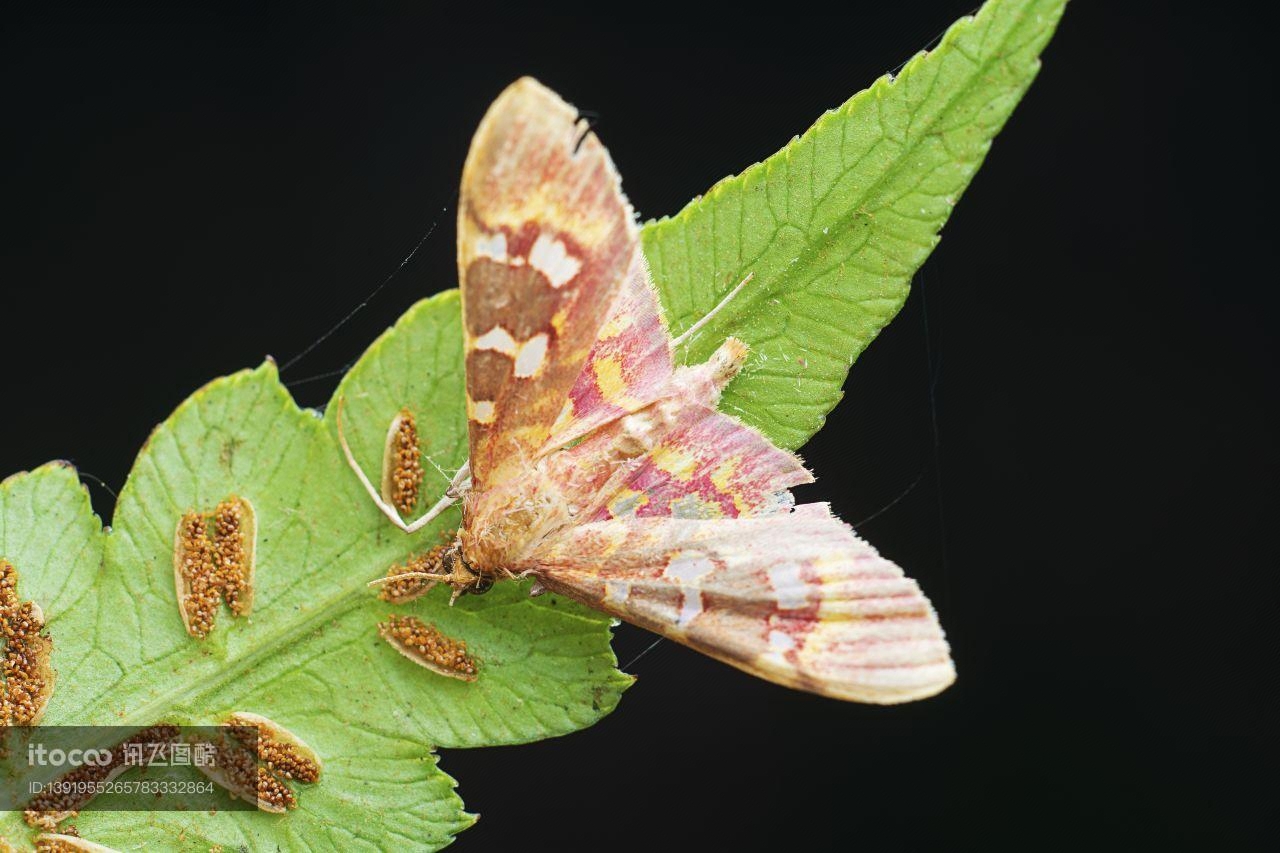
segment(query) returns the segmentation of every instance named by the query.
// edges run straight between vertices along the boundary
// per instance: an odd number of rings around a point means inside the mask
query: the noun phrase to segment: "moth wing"
[[[698,519],[729,518],[764,515],[790,509],[794,501],[789,489],[814,480],[797,455],[776,447],[761,433],[729,416],[699,404],[681,404],[670,425],[649,450],[635,459],[599,490],[602,500],[587,518],[593,522],[610,518],[668,516]]]
[[[727,518],[765,514],[789,509],[795,503],[788,489],[814,479],[796,455],[775,446],[758,431],[712,408],[716,393],[713,367],[701,365],[669,375],[665,382],[637,382],[638,387],[661,398],[626,417],[604,403],[585,411],[575,410],[574,426],[587,425],[586,435],[575,445],[548,454],[542,463],[549,480],[555,482],[561,499],[574,507],[574,515],[582,522],[634,516],[673,516],[687,518]]]
[[[633,211],[621,191],[619,176],[603,146],[566,102],[531,78],[524,78],[509,86],[491,106],[475,134],[463,173],[458,216],[458,259],[464,322],[471,472],[477,487],[486,487],[519,474],[546,441],[578,377],[620,287],[640,251]]]
[[[671,518],[630,518],[591,523],[575,527],[540,548],[523,568],[533,569],[548,589],[660,634],[752,674],[780,684],[844,700],[888,704],[928,697],[946,688],[956,677],[948,646],[932,606],[915,583],[821,505],[807,505],[792,512],[753,518],[694,520]]]
[[[669,332],[656,290],[651,280],[643,253],[637,253],[617,296],[608,320],[604,324],[557,420],[546,446],[547,451],[561,447],[612,421],[639,410],[672,391],[674,371]]]

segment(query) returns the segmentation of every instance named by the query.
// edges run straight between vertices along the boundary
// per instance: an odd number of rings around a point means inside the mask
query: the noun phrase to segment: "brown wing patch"
[[[477,339],[495,327],[505,328],[515,340],[525,340],[549,328],[561,301],[561,293],[551,287],[543,274],[529,266],[512,266],[481,256],[467,268],[465,285],[468,301],[467,334]]]
[[[472,349],[467,355],[466,364],[469,397],[477,401],[485,400],[494,401],[509,383],[513,372],[513,363],[511,359],[496,351]]]
[[[476,488],[487,488],[527,469],[526,462],[541,448],[578,377],[628,269],[640,250],[632,210],[621,192],[619,178],[604,148],[567,103],[537,82],[526,77],[510,86],[492,105],[474,137],[463,176],[459,213],[458,256],[466,337],[468,409],[471,420],[471,472]]]

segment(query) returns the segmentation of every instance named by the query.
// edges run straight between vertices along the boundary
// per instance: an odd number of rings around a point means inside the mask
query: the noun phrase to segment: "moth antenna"
[[[338,439],[349,467],[354,471],[369,497],[388,519],[398,528],[407,534],[412,534],[423,528],[456,502],[460,495],[461,487],[470,474],[469,464],[464,464],[442,497],[418,519],[407,524],[401,519],[397,510],[384,500],[378,489],[374,486],[358,463],[345,437],[342,414],[343,414],[344,398],[338,397],[336,413],[336,426]]]
[[[369,582],[365,585],[370,587],[383,585],[383,584],[408,578],[416,578],[433,580],[438,581],[448,581],[452,579],[452,575],[426,572],[403,572],[395,575],[379,578]]]
[[[740,282],[706,314],[676,338],[672,340],[671,345],[673,349],[684,345],[694,337],[719,313],[724,309],[727,305],[754,277],[754,272],[751,272]]]

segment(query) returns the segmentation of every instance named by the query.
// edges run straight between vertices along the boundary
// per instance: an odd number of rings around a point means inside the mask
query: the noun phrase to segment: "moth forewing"
[[[620,179],[604,148],[570,105],[533,79],[524,77],[507,88],[490,107],[475,134],[464,166],[458,214],[458,259],[464,329],[471,466],[475,489],[482,490],[520,476],[550,435],[618,291],[640,248],[634,213],[622,193]]]

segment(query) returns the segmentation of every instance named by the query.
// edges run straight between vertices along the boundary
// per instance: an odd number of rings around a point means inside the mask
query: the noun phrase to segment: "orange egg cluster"
[[[234,615],[245,615],[251,610],[253,593],[255,520],[252,506],[245,500],[232,496],[219,503],[212,513],[188,512],[180,520],[175,537],[174,568],[181,615],[188,633],[199,639],[208,636],[215,624],[220,601],[225,599]]]
[[[54,673],[51,666],[52,641],[41,633],[44,627],[43,613],[34,602],[22,602],[17,592],[18,572],[8,560],[0,559],[0,635],[4,642],[3,675],[4,681],[0,695],[0,725],[31,725],[37,722],[45,708],[53,690]]]
[[[384,457],[384,498],[405,516],[411,514],[418,502],[423,476],[419,438],[413,414],[405,407],[396,417],[388,434]]]
[[[216,754],[214,767],[200,767],[204,773],[234,796],[257,804],[260,809],[276,813],[282,813],[297,806],[297,797],[286,780],[313,783],[319,780],[322,768],[319,756],[303,741],[284,727],[267,718],[249,712],[234,712],[226,718],[227,734],[219,736],[212,744]]]
[[[214,512],[215,525],[213,542],[215,562],[215,573],[229,607],[235,615],[243,615],[250,607],[252,591],[249,586],[251,575],[247,562],[244,523],[245,508],[240,501],[232,499],[219,503]]]
[[[53,832],[59,823],[73,817],[93,799],[92,786],[111,780],[126,770],[126,745],[143,744],[147,749],[144,753],[146,760],[168,755],[167,745],[177,741],[178,727],[165,724],[158,724],[141,730],[114,746],[107,761],[100,764],[84,764],[60,776],[58,786],[49,786],[30,800],[24,813],[24,820],[31,827]],[[62,836],[75,836],[74,828],[67,827],[59,831]],[[160,748],[152,753],[151,748],[159,744]],[[68,849],[90,849],[83,847],[73,847]]]
[[[448,637],[439,631],[435,626],[423,622],[416,617],[391,615],[386,622],[379,624],[379,631],[383,638],[399,652],[420,665],[442,675],[467,681],[474,681],[479,673],[476,663],[468,654],[465,642]]]
[[[228,721],[230,725],[241,728],[250,727],[257,729],[255,747],[258,760],[271,772],[285,779],[294,779],[306,783],[313,783],[319,780],[321,768],[318,758],[312,750],[281,727],[255,715],[233,714]]]
[[[185,588],[180,601],[184,622],[189,633],[193,636],[202,638],[208,635],[213,628],[221,596],[217,584],[216,564],[212,543],[209,539],[204,515],[188,511],[179,524],[177,568]]]
[[[79,838],[77,833],[73,827],[66,827],[61,833],[41,835],[35,841],[34,847],[35,853],[83,853],[90,850],[98,849]]]

